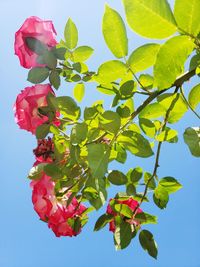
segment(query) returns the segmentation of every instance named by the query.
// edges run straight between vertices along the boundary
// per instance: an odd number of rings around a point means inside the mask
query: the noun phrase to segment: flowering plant
[[[109,201],[106,212],[100,216],[93,230],[98,231],[108,224],[113,235],[116,249],[125,249],[137,235],[143,249],[156,259],[158,251],[157,245],[151,232],[144,228],[144,224],[157,224],[157,217],[146,212],[147,208],[141,208],[144,202],[153,202],[159,209],[165,209],[172,194],[181,189],[182,184],[172,176],[159,177],[160,154],[163,143],[178,143],[178,133],[173,127],[189,109],[200,119],[196,109],[200,101],[200,88],[199,83],[185,95],[184,90],[186,81],[199,74],[200,26],[195,23],[199,20],[200,13],[189,9],[190,15],[182,14],[184,3],[180,0],[176,0],[174,15],[166,0],[139,1],[123,0],[127,22],[132,30],[147,38],[164,40],[162,44],[154,42],[141,46],[129,53],[128,40],[125,23],[119,13],[107,5],[103,19],[103,34],[106,44],[116,59],[102,63],[96,71],[90,70],[86,62],[94,52],[90,46],[78,46],[78,29],[70,18],[64,29],[64,39],[59,42],[55,41],[56,33],[52,22],[33,17],[27,19],[16,34],[15,41],[15,52],[22,66],[29,69],[27,80],[35,85],[27,87],[18,95],[14,108],[16,121],[21,128],[33,133],[38,141],[38,146],[34,150],[35,162],[28,176],[31,181],[33,207],[39,216],[57,236],[77,236],[88,219],[88,213],[99,209],[106,203],[108,196],[108,188],[112,186],[123,186],[124,190],[119,192]],[[92,83],[94,88],[102,93],[113,97],[110,109],[106,109],[101,100],[94,102],[92,106],[80,108],[77,103],[82,101],[88,83]],[[151,171],[144,171],[140,166],[134,166],[125,173],[118,169],[108,170],[109,164],[114,161],[124,165],[131,155],[142,158],[156,157]],[[200,157],[200,127],[188,127],[184,133],[184,140],[193,156]],[[54,91],[62,88],[61,82],[74,83],[74,98],[67,96],[57,96]],[[185,63],[189,63],[189,70],[184,73]],[[137,107],[133,102],[137,102],[142,101]],[[187,3],[187,7],[193,3]]]

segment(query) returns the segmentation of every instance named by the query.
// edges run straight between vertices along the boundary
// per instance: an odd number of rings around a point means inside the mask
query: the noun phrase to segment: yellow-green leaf
[[[111,51],[117,58],[121,58],[127,55],[128,53],[128,42],[126,30],[125,25],[119,13],[113,9],[106,5],[105,12],[103,18],[103,23],[102,28],[105,41],[107,45]]]
[[[112,60],[104,63],[99,67],[98,72],[95,78],[94,79],[100,83],[103,83],[101,84],[112,82],[120,78],[123,78],[125,75],[127,71],[126,65],[120,61],[116,60]]]
[[[154,65],[154,62],[155,64],[157,54],[160,48],[160,45],[155,43],[150,43],[139,47],[135,50],[133,51],[128,60],[128,63],[132,71],[136,73],[144,70]]]
[[[72,58],[74,62],[83,62],[89,59],[91,55],[92,55],[94,51],[91,47],[87,46],[81,46],[79,47],[78,47],[74,50],[72,54]]]
[[[69,18],[65,27],[64,34],[67,48],[72,49],[73,49],[77,46],[78,40],[78,31],[76,26],[72,20],[73,19]]]
[[[165,38],[170,36],[176,32],[176,23],[169,5],[166,0],[123,0],[124,5],[127,19],[128,23],[132,30],[141,35],[148,38],[161,39]]]
[[[78,83],[74,88],[73,94],[74,94],[75,99],[79,102],[81,102],[84,96],[85,92],[85,85],[82,83]]]
[[[200,30],[200,1],[198,0],[176,0],[175,3],[175,5],[174,14],[179,28],[187,33],[197,36],[199,34]]]
[[[194,44],[190,37],[186,36],[182,35],[184,36],[177,36],[170,39],[162,46],[161,47],[158,53],[156,62],[154,68],[154,72],[155,82],[160,90],[165,89],[172,86],[172,85],[176,79],[184,70],[184,64],[186,60],[193,50],[194,46]]]

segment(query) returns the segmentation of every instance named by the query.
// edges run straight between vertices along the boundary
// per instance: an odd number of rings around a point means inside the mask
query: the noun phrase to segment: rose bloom
[[[17,97],[15,104],[14,103],[15,120],[21,129],[24,129],[31,132],[35,135],[36,129],[37,127],[42,124],[48,121],[48,117],[42,115],[38,113],[38,108],[41,107],[47,106],[47,102],[46,98],[49,93],[55,94],[54,93],[50,85],[49,84],[39,85],[41,84],[30,87],[26,87]],[[55,119],[55,123],[53,124],[59,125],[59,121]]]
[[[56,33],[52,21],[44,21],[37,17],[34,16],[27,18],[19,30],[16,32],[15,37],[15,43],[14,45],[15,53],[19,58],[21,66],[25,68],[29,68],[39,66],[43,66],[37,63],[37,59],[38,55],[29,49],[29,48],[26,43],[26,38],[29,37],[38,39],[40,41],[48,47],[50,48],[56,46],[57,42],[55,39]]]
[[[39,216],[41,220],[47,221],[50,215],[51,214],[56,201],[54,194],[54,190],[55,184],[51,179],[50,177],[44,174],[41,178],[40,180],[31,182],[31,188],[33,189],[32,194],[32,201],[34,206],[34,210],[36,211]]]
[[[80,217],[82,213],[87,209],[84,205],[78,203],[77,199],[74,197],[72,201],[68,206],[62,205],[58,202],[56,210],[49,218],[48,223],[49,228],[51,228],[57,237],[64,236],[70,236],[70,237],[78,235],[81,231],[81,226],[77,233],[73,228],[72,228],[68,222],[68,219],[72,219],[74,220],[78,217]]]
[[[116,202],[120,204],[124,204],[128,206],[133,212],[138,205],[138,202],[131,197],[127,200],[119,200],[115,199],[115,203]],[[110,205],[111,204],[108,204],[106,213],[110,214],[114,216],[119,215],[114,211],[113,211]],[[115,223],[114,218],[109,224],[109,230],[113,232],[115,232]],[[127,223],[128,222],[133,225],[138,225],[138,223],[134,218],[132,219],[127,219]],[[139,208],[138,207],[136,214],[144,212]],[[110,199],[111,202],[114,199]]]
[[[78,202],[76,198],[74,197],[71,202],[67,207],[66,204],[66,200],[70,197],[71,193],[68,193],[62,201],[58,201],[55,195],[54,189],[55,187],[55,182],[50,179],[52,178],[45,174],[38,180],[31,182],[32,194],[32,200],[34,208],[38,215],[39,215],[40,219],[48,223],[48,227],[54,232],[57,237],[64,236],[70,236],[70,237],[78,235],[81,231],[81,226],[77,232],[72,228],[68,221],[70,219],[75,221],[77,217],[81,217],[82,213],[86,210],[86,207]],[[33,165],[35,166],[40,163],[37,162]]]
[[[54,153],[54,144],[51,138],[49,136],[47,139],[43,139],[37,140],[37,146],[33,151],[33,153],[35,156],[36,161],[41,163],[44,162],[51,163],[53,161],[52,157]]]

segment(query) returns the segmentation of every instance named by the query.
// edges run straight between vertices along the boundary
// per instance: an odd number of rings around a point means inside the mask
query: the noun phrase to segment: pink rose
[[[131,197],[127,200],[119,200],[115,199],[115,203],[116,202],[120,204],[124,204],[128,206],[132,211],[135,211],[135,209],[138,205],[138,202]],[[113,211],[110,205],[111,204],[108,204],[107,209],[107,213],[115,216],[118,215],[120,215],[115,212],[116,211]],[[109,230],[113,232],[115,232],[115,223],[114,218],[109,224]],[[127,219],[126,221],[131,224],[134,225],[138,225],[138,222],[133,218],[131,219]],[[144,212],[139,208],[138,207],[136,214]],[[114,199],[110,199],[110,203],[112,200]]]
[[[49,217],[48,225],[50,229],[51,228],[57,237],[64,236],[70,236],[70,237],[78,235],[81,231],[81,227],[79,228],[77,232],[73,229],[71,225],[69,224],[68,219],[72,221],[74,223],[77,218],[82,216],[81,215],[86,209],[87,208],[83,205],[78,203],[77,199],[74,197],[71,202],[67,207],[59,202],[57,205],[56,211]]]
[[[38,108],[41,107],[47,106],[47,102],[46,98],[49,93],[55,94],[49,84],[43,85],[39,84],[31,87],[26,87],[17,97],[15,104],[14,103],[15,120],[21,129],[24,129],[31,132],[35,135],[36,129],[37,127],[42,124],[48,121],[48,117],[46,116],[42,116],[42,115],[38,113]],[[59,121],[55,119],[55,124],[59,125]]]
[[[55,191],[54,190],[55,186],[55,182],[52,181],[50,177],[43,173],[42,177],[39,180],[31,182],[32,194],[32,200],[34,208],[38,215],[39,215],[40,219],[48,223],[48,227],[54,232],[57,237],[64,236],[70,236],[70,237],[78,235],[81,231],[81,227],[75,231],[72,226],[76,219],[81,217],[83,212],[86,210],[86,207],[78,202],[76,198],[74,197],[71,202],[67,207],[66,202],[69,197],[70,197],[71,193],[67,193],[62,200],[58,200],[55,195]],[[40,163],[37,162],[33,165],[35,166]]]
[[[52,212],[53,208],[56,203],[56,199],[54,195],[54,190],[55,184],[51,179],[50,177],[44,174],[41,178],[40,180],[31,182],[31,186],[33,190],[32,195],[32,200],[34,207],[34,209],[38,214],[41,220],[47,221],[49,217]]]
[[[50,48],[56,46],[57,42],[55,39],[56,33],[56,32],[52,23],[52,21],[45,21],[40,19],[40,18],[32,16],[32,17],[27,18],[24,23],[18,31],[16,32],[15,37],[15,42],[14,46],[15,50],[15,53],[19,58],[21,66],[28,68],[39,66],[41,66],[41,65],[37,63],[37,59],[38,55],[29,49],[26,43],[26,38],[29,37],[38,39],[40,41],[48,47]]]

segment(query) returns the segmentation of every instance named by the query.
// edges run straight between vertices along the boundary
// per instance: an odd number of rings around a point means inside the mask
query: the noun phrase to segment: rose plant
[[[144,224],[157,224],[157,217],[146,212],[147,208],[141,208],[144,202],[153,202],[159,209],[165,209],[172,194],[183,187],[178,180],[171,176],[161,177],[158,170],[162,145],[166,143],[174,144],[178,142],[178,132],[172,127],[190,110],[199,119],[197,107],[200,102],[200,84],[195,85],[192,89],[186,82],[199,74],[200,58],[200,12],[195,12],[191,2],[176,0],[173,13],[167,0],[138,1],[132,0],[123,0],[127,21],[130,28],[139,35],[153,40],[131,51],[129,45],[125,22],[117,11],[106,5],[102,26],[103,35],[106,43],[115,58],[101,64],[97,71],[90,70],[86,62],[94,52],[90,46],[78,46],[78,29],[70,18],[64,29],[64,39],[59,42],[55,40],[56,33],[52,22],[33,17],[27,19],[15,36],[15,52],[22,66],[29,68],[28,79],[35,86],[25,88],[18,96],[14,108],[16,121],[21,128],[33,133],[39,141],[34,153],[36,161],[28,176],[31,181],[33,207],[39,216],[57,236],[77,236],[88,219],[88,213],[99,209],[106,203],[108,196],[108,188],[112,186],[123,186],[117,194],[109,200],[105,213],[100,216],[93,229],[97,231],[109,224],[113,236],[116,249],[125,249],[137,235],[143,249],[152,257],[157,258],[157,245],[151,232],[144,228]],[[94,89],[112,97],[111,109],[106,110],[101,101],[95,101],[92,106],[80,108],[77,103],[82,101],[88,83],[92,83]],[[131,155],[142,158],[156,157],[151,170],[144,170],[139,166],[133,166],[125,172],[118,169],[108,170],[111,162],[125,163]],[[193,156],[200,157],[200,127],[188,127],[183,134],[184,140]],[[56,90],[63,88],[61,82],[74,84],[74,98],[67,96],[56,96],[52,88]],[[135,107],[134,102],[138,103],[142,99],[141,103]],[[182,11],[188,9],[189,15]],[[162,41],[155,42],[156,38]]]

